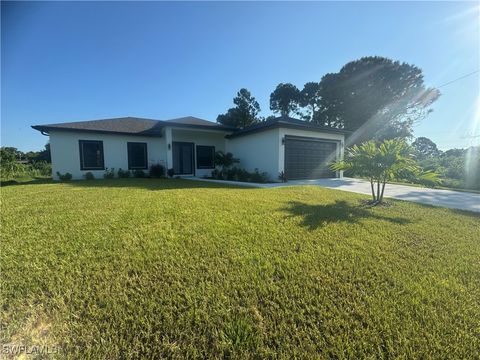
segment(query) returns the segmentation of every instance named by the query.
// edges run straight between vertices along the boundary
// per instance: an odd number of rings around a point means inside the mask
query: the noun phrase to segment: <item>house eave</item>
[[[36,130],[41,132],[43,135],[47,134],[49,135],[51,131],[69,132],[82,133],[92,133],[105,134],[120,135],[135,136],[158,137],[164,136],[160,133],[137,132],[137,133],[130,132],[114,131],[105,130],[83,129],[63,128],[57,127],[53,127],[38,125],[33,125],[32,128]]]
[[[244,136],[251,135],[251,134],[270,130],[274,129],[283,128],[308,131],[319,133],[331,133],[340,134],[344,135],[350,133],[349,131],[341,129],[329,128],[321,128],[296,124],[277,122],[270,125],[257,128],[247,129],[239,131],[236,133],[230,134],[225,137],[229,139]]]

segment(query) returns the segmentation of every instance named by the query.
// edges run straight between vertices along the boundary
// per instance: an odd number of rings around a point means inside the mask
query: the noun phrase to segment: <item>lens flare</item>
[[[480,182],[480,94],[477,98],[475,106],[476,107],[471,128],[471,136],[468,137],[471,139],[471,146],[467,150],[465,158],[465,179],[466,185],[470,187],[474,186],[478,186]],[[480,80],[479,85],[480,87]]]

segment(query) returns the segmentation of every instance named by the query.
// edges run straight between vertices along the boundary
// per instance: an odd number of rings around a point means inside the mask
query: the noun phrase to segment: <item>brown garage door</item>
[[[329,165],[336,157],[337,142],[333,141],[329,141],[312,138],[305,138],[285,136],[285,172],[287,179],[310,179],[335,177],[335,172],[329,169]]]

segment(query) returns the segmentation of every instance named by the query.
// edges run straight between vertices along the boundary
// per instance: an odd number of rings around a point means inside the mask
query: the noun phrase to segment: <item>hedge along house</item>
[[[32,126],[43,134],[49,136],[52,162],[52,177],[58,179],[57,173],[71,173],[74,179],[82,179],[87,172],[93,173],[96,178],[102,178],[106,168],[147,171],[152,164],[161,164],[167,169],[173,168],[175,175],[204,177],[209,176],[214,168],[214,155],[216,151],[230,152],[241,161],[238,166],[250,171],[266,172],[271,180],[277,180],[280,172],[284,172],[288,179],[310,179],[326,177],[342,177],[341,173],[332,172],[327,164],[343,157],[345,131],[311,124],[297,119],[281,117],[242,129],[236,129],[193,117],[179,118],[165,121],[130,117]]]

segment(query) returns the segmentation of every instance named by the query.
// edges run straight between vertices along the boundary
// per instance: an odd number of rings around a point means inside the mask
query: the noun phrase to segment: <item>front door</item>
[[[173,142],[173,167],[175,175],[194,175],[194,144],[186,142]]]

